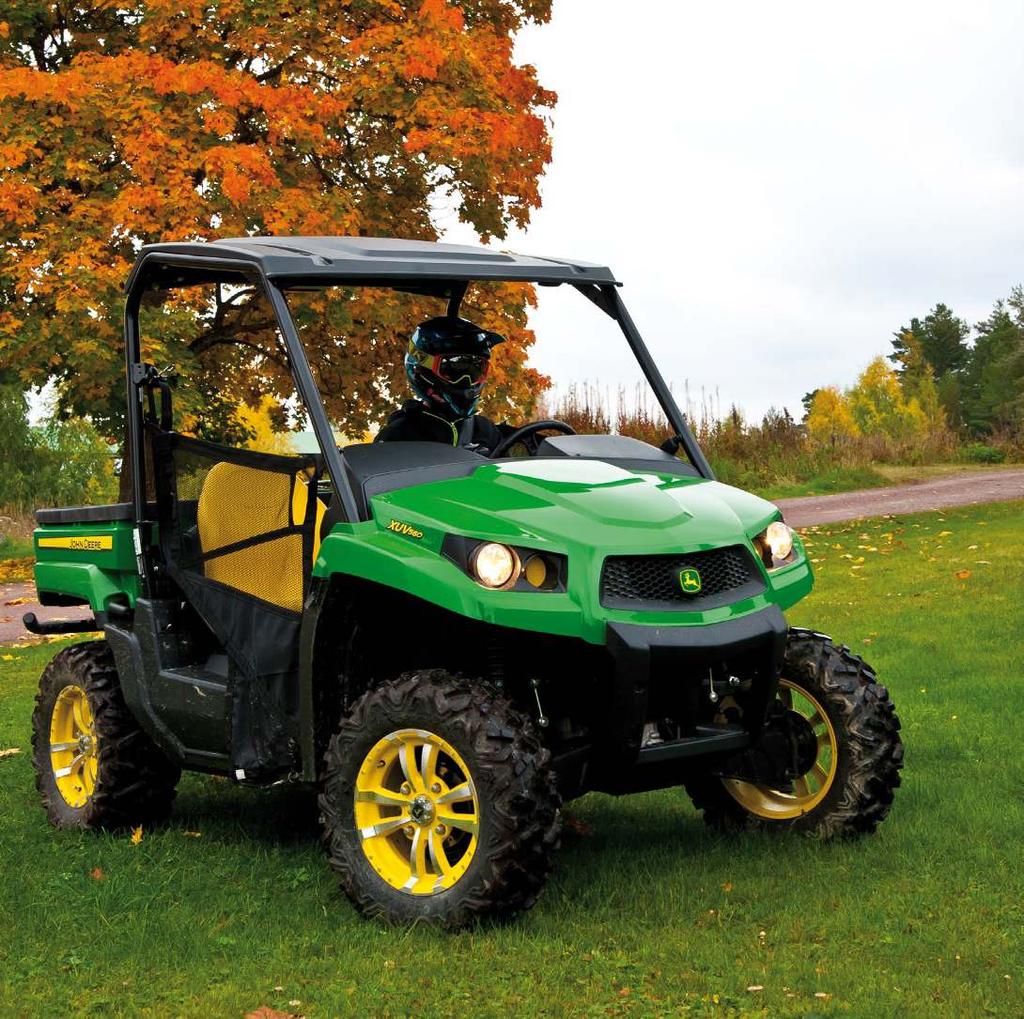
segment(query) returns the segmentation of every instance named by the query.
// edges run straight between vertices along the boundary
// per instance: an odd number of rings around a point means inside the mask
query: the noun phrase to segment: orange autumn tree
[[[123,434],[121,285],[141,244],[162,240],[263,234],[396,236],[436,239],[438,207],[446,203],[485,240],[503,237],[510,225],[524,226],[539,203],[538,181],[551,154],[546,112],[556,98],[538,84],[533,67],[515,65],[512,39],[526,21],[547,21],[552,0],[327,0],[314,4],[277,0],[115,0],[88,0],[74,5],[25,0],[0,0],[0,374],[13,373],[25,386],[55,379],[61,411],[88,415],[111,438]],[[268,390],[284,398],[292,389],[264,310],[244,292],[215,306],[206,294],[183,292],[144,313],[145,357],[159,364],[174,363],[185,380],[184,426],[215,438],[246,430],[237,405]],[[400,358],[413,325],[437,306],[407,296],[334,292],[332,302],[302,297],[296,315],[316,337],[310,348],[330,414],[342,431],[359,435],[405,392]],[[533,336],[526,324],[529,288],[498,285],[470,292],[464,312],[510,337],[495,359],[490,410],[500,414],[527,412],[548,381],[525,364]]]

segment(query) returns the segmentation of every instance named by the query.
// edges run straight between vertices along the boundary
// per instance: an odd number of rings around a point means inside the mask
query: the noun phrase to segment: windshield
[[[569,286],[541,287],[519,283],[470,283],[457,311],[460,317],[504,339],[491,348],[487,373],[474,369],[482,388],[473,411],[500,425],[514,427],[542,419],[562,420],[580,434],[623,434],[658,446],[675,433],[617,322]],[[374,437],[393,414],[418,395],[411,387],[405,358],[416,326],[448,313],[447,299],[398,292],[387,288],[338,286],[315,290],[288,290],[287,300],[303,348],[328,415],[337,433],[348,441],[365,441]],[[440,361],[430,366],[444,381],[453,368]]]

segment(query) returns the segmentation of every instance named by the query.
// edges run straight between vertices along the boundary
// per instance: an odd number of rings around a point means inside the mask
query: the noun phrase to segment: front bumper
[[[678,773],[692,757],[734,753],[747,747],[760,728],[764,710],[774,694],[785,650],[788,628],[780,607],[773,605],[742,617],[699,627],[675,627],[617,623],[607,623],[607,646],[614,662],[613,702],[609,705],[607,725],[591,762],[598,767],[591,777],[591,786],[607,792],[627,792],[678,784]],[[742,660],[757,663],[756,697],[745,715],[745,726],[698,726],[693,734],[674,742],[663,742],[646,749],[642,746],[644,727],[650,717],[649,704],[653,677],[694,675],[703,668],[718,667]]]

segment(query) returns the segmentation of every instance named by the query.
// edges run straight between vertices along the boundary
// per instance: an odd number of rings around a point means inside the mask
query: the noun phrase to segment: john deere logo
[[[686,568],[680,572],[679,578],[682,591],[687,594],[698,594],[703,586],[699,572],[693,568]]]

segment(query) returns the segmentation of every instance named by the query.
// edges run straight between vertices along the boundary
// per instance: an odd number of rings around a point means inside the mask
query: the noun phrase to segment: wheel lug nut
[[[403,830],[405,835],[410,839],[414,837],[415,831],[414,826],[410,825],[406,825]]]
[[[443,836],[446,832],[446,827],[442,824],[438,824],[435,829],[435,833],[440,836]]]
[[[441,786],[439,782],[434,782],[431,786],[431,791],[436,794],[441,792]]]
[[[411,785],[407,782],[403,782],[401,785],[400,790],[403,795],[407,795],[411,793]]]

